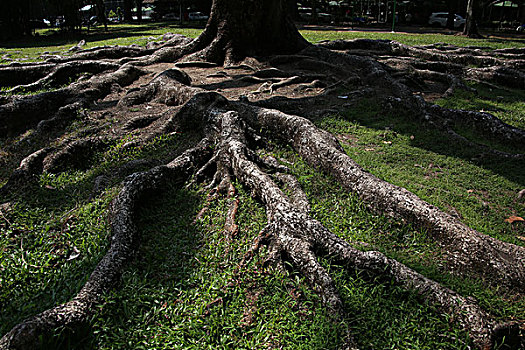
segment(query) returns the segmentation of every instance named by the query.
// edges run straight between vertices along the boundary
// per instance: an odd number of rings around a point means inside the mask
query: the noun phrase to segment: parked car
[[[429,16],[428,24],[433,26],[446,27],[448,14],[447,12],[435,12],[437,13],[432,13],[430,17]],[[465,25],[466,20],[462,17],[456,14],[455,15],[454,24],[454,28],[459,28]]]
[[[168,13],[163,16],[162,15],[162,19],[170,21],[176,21],[180,20],[180,17],[174,13]]]
[[[303,21],[308,22],[312,22],[313,20],[313,9],[308,7],[301,7],[298,9],[299,13],[299,18]],[[332,21],[332,15],[327,13],[319,12],[322,10],[318,9],[317,10],[317,18],[319,22],[324,23],[331,23]]]
[[[191,21],[203,21],[208,20],[208,16],[207,16],[200,12],[192,12],[188,14],[188,19]]]

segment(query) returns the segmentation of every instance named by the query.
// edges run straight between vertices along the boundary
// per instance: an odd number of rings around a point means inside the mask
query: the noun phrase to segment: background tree
[[[31,34],[30,17],[30,0],[5,0],[0,3],[0,38],[6,39],[19,37]]]
[[[466,21],[464,28],[463,34],[469,37],[473,38],[477,38],[482,37],[479,35],[479,31],[477,23],[478,17],[478,1],[474,0],[468,0],[467,4]]]
[[[123,11],[124,21],[129,22],[130,22],[133,20],[132,15],[132,4],[133,4],[132,0],[124,0],[123,3]]]
[[[143,0],[135,0],[136,11],[137,19],[137,20],[140,24],[142,21],[142,14],[143,16],[142,9],[143,9],[142,4],[143,4]]]

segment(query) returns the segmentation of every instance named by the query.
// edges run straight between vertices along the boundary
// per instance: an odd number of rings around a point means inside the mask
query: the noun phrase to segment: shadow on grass
[[[355,120],[364,126],[378,130],[384,130],[388,129],[409,136],[414,136],[410,142],[411,146],[419,148],[449,157],[459,158],[473,163],[480,167],[490,170],[510,180],[525,186],[525,169],[522,159],[516,159],[500,157],[495,155],[487,154],[484,149],[451,139],[446,132],[429,128],[421,125],[421,123],[413,119],[404,111],[394,111],[390,113],[383,113],[379,110],[370,109],[365,106],[371,102],[364,100],[359,107],[349,110],[345,118],[349,120]],[[454,125],[455,131],[475,142],[486,144],[492,147],[506,151],[512,151],[511,147],[493,140],[488,140],[478,133],[461,125]],[[515,147],[513,151],[525,153],[525,145],[521,147]],[[362,113],[361,109],[368,110],[367,112]]]
[[[182,27],[172,22],[149,22],[140,24],[114,25],[108,26],[108,31],[104,30],[103,26],[96,27],[88,31],[84,29],[80,32],[64,32],[53,30],[49,30],[38,36],[30,37],[23,39],[8,41],[4,43],[0,44],[0,48],[29,48],[49,46],[58,46],[71,44],[83,39],[89,42],[95,42],[108,40],[112,39],[142,36],[152,36],[151,31],[158,30],[162,28],[169,30],[202,29],[204,26],[197,24],[186,24]]]
[[[123,329],[129,328],[126,324],[134,318],[142,316],[149,317],[149,307],[156,302],[157,298],[163,298],[162,293],[180,287],[188,278],[192,270],[194,259],[194,252],[200,247],[199,228],[191,223],[198,211],[201,198],[190,192],[168,185],[169,190],[161,192],[149,193],[140,206],[137,219],[140,236],[138,242],[137,252],[124,273],[118,287],[121,291],[117,292],[111,291],[105,296],[106,300],[101,307],[102,317],[105,321]],[[89,349],[96,348],[96,338],[93,334],[93,324],[81,326],[75,333],[66,330],[42,346],[46,349]]]

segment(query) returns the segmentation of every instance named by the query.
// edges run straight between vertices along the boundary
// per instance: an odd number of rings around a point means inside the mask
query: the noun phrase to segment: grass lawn
[[[22,59],[30,61],[40,60],[37,58],[45,53],[58,54],[65,54],[70,47],[77,44],[82,38],[86,40],[86,48],[107,45],[130,45],[134,44],[144,46],[147,42],[158,40],[163,34],[168,32],[181,34],[191,37],[197,37],[203,29],[197,28],[184,28],[169,22],[160,23],[128,24],[113,24],[108,26],[109,30],[105,32],[102,26],[92,28],[90,32],[85,32],[70,36],[61,34],[57,36],[57,31],[53,29],[41,29],[37,31],[38,36],[20,41],[15,41],[0,43],[0,63],[6,64],[10,61],[1,58],[7,54],[13,59]],[[525,47],[525,40],[506,40],[498,38],[478,39],[471,39],[460,36],[440,34],[416,34],[406,33],[342,31],[308,30],[301,30],[302,35],[311,42],[326,40],[367,38],[372,39],[394,40],[410,45],[425,45],[442,42],[460,46],[481,46],[495,49],[510,47]]]
[[[208,202],[203,187],[171,188],[143,203],[139,221],[141,240],[137,256],[123,276],[118,288],[104,296],[104,303],[84,330],[76,335],[86,349],[260,349],[273,348],[296,349],[335,349],[340,345],[347,328],[363,349],[469,349],[472,345],[467,334],[456,327],[452,320],[422,302],[414,293],[396,287],[389,281],[372,281],[357,273],[348,273],[330,261],[322,262],[335,278],[348,314],[343,323],[334,322],[303,278],[291,269],[277,270],[264,264],[267,253],[264,249],[242,271],[236,267],[266,222],[264,208],[237,184],[240,206],[237,220],[241,232],[232,240],[225,239],[223,230],[228,198]],[[22,194],[0,200],[11,202],[11,207],[0,212],[0,335],[25,318],[71,298],[83,284],[108,247],[111,232],[106,217],[109,204],[119,191],[121,177],[95,198],[90,197],[94,178],[132,160],[146,158],[169,161],[195,140],[194,135],[171,134],[156,139],[145,146],[128,147],[134,136],[110,145],[109,150],[95,155],[85,170],[69,171],[58,175],[44,174]],[[335,134],[349,155],[376,176],[406,188],[481,232],[515,244],[525,245],[525,224],[505,222],[510,215],[525,217],[525,203],[517,198],[517,193],[525,187],[525,164],[521,161],[480,157],[477,151],[449,141],[446,134],[421,127],[399,110],[384,113],[371,101],[366,99],[355,103],[343,113],[314,120],[317,125]],[[439,249],[425,233],[370,212],[358,198],[343,191],[335,181],[308,166],[288,147],[276,144],[264,150],[290,167],[309,196],[313,215],[337,235],[359,243],[358,248],[379,250],[466,296],[477,297],[482,307],[499,319],[525,320],[525,297],[482,285],[480,280],[452,276],[443,267]],[[490,91],[477,86],[478,95],[461,92],[437,103],[443,106],[476,110],[493,109],[508,123],[525,128],[525,100],[522,91]],[[179,29],[175,26],[144,25],[112,26],[109,34],[98,31],[86,37],[89,46],[142,44],[169,31],[196,37],[200,29]],[[411,44],[449,42],[459,45],[515,46],[514,42],[498,43],[441,35],[411,35],[407,34],[304,31],[309,40],[362,37],[392,39]],[[80,40],[41,35],[25,42],[1,44],[0,51],[34,59],[44,52],[62,52]],[[69,348],[78,340],[64,334],[47,348]],[[68,132],[72,136],[80,134],[83,127],[80,115]],[[205,205],[210,207],[199,220],[193,220]],[[525,145],[510,151],[525,153]]]

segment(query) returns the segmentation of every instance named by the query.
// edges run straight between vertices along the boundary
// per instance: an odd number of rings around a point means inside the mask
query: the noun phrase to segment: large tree
[[[283,9],[284,3],[280,0],[259,1],[255,0],[244,1],[240,0],[218,0],[213,3],[209,21],[204,31],[193,44],[192,51],[198,51],[192,55],[203,60],[221,63],[239,61],[245,56],[278,53],[294,53],[305,47],[307,43],[298,32],[293,23]]]
[[[122,188],[113,201],[108,215],[113,235],[109,249],[78,294],[68,302],[56,306],[18,324],[0,340],[1,349],[32,349],[59,329],[72,329],[89,320],[107,291],[114,287],[140,242],[136,219],[141,200],[153,191],[160,191],[170,183],[180,185],[192,178],[194,182],[208,182],[211,196],[235,196],[234,182],[240,183],[254,195],[266,209],[267,224],[246,256],[247,261],[264,245],[268,246],[269,261],[279,265],[284,259],[303,275],[336,318],[344,318],[345,308],[329,272],[320,264],[320,258],[328,257],[350,271],[361,270],[373,279],[381,276],[404,288],[412,290],[467,331],[478,348],[487,349],[502,341],[514,347],[519,347],[519,326],[514,323],[500,323],[473,300],[451,290],[377,251],[363,251],[337,236],[312,217],[306,194],[284,164],[256,152],[269,141],[287,144],[310,165],[332,176],[347,191],[356,193],[371,210],[424,231],[438,243],[448,268],[459,274],[480,277],[488,283],[511,290],[525,288],[525,250],[521,247],[500,241],[474,230],[405,189],[381,180],[362,169],[343,149],[336,138],[299,114],[317,109],[326,98],[341,108],[346,108],[337,96],[337,87],[342,85],[352,90],[350,96],[372,98],[386,109],[398,108],[410,112],[413,118],[426,127],[444,130],[455,142],[478,149],[488,156],[523,160],[523,155],[503,152],[469,140],[456,133],[454,126],[459,123],[514,147],[525,145],[525,132],[502,122],[491,114],[450,110],[429,104],[414,92],[427,80],[447,84],[446,95],[457,89],[468,89],[461,79],[481,79],[490,84],[504,84],[516,87],[524,87],[523,62],[511,51],[498,51],[498,57],[476,50],[437,46],[413,48],[395,42],[363,40],[330,42],[313,45],[303,39],[284,11],[282,0],[214,0],[208,26],[195,40],[175,35],[145,48],[127,47],[101,47],[39,63],[17,64],[0,68],[0,83],[12,87],[0,100],[0,137],[15,141],[13,148],[29,145],[30,149],[0,191],[3,198],[13,198],[29,186],[38,186],[34,179],[44,171],[57,173],[83,165],[85,159],[112,142],[122,142],[132,130],[139,145],[174,132],[195,132],[201,140],[170,161],[141,172],[136,171],[122,183]],[[87,107],[101,111],[96,123],[106,119],[111,131],[104,133],[101,127],[87,127],[81,133],[64,137],[71,120]],[[323,96],[310,95],[308,99],[265,99],[260,95],[287,88],[302,91],[325,88]],[[214,88],[248,83],[261,85],[234,99],[222,95]],[[110,169],[95,181],[95,192],[107,186],[112,176],[137,167],[128,163],[125,168]],[[145,111],[155,105],[155,113],[129,117],[131,108]],[[235,209],[228,212],[228,231],[235,231]],[[92,74],[65,87],[71,75]],[[16,94],[40,90],[44,87],[57,89],[29,96]],[[225,79],[222,85],[198,83],[208,79]],[[196,68],[216,70],[202,75]],[[464,70],[462,64],[481,66]],[[43,139],[54,146],[40,147]],[[95,123],[87,117],[85,123]],[[347,346],[353,346],[349,336]]]
[[[463,34],[469,37],[474,38],[479,38],[480,36],[477,23],[478,17],[478,2],[475,0],[468,0],[467,5],[466,22],[464,27]]]

